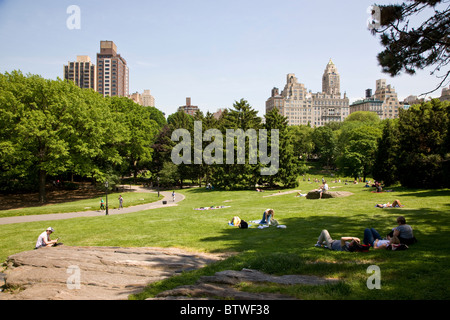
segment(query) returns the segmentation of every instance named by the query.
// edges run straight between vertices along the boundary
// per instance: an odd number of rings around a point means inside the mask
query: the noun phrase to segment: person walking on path
[[[83,217],[98,217],[99,211],[95,210],[91,210],[93,211],[88,211],[64,213],[55,213],[36,215],[15,216],[9,217],[0,218],[0,225],[40,221],[49,221]],[[122,210],[114,212],[114,214],[124,214],[132,212],[136,212],[146,210],[159,208],[168,205],[163,205],[161,200],[150,203],[143,204],[125,208]],[[181,192],[177,197],[176,201],[171,205],[175,205],[179,202],[184,200],[186,198]],[[151,191],[137,187],[134,189],[140,192],[144,192],[155,193]],[[169,198],[171,194],[170,192],[163,192],[164,198]]]
[[[119,208],[117,209],[121,209],[122,208],[123,210],[123,198],[121,194],[118,199],[119,199]]]

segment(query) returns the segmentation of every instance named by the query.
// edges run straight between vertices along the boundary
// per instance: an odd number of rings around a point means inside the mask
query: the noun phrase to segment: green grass
[[[188,272],[151,285],[141,294],[130,298],[143,299],[179,285],[194,283],[201,275],[211,275],[220,270],[250,268],[277,275],[288,274],[305,274],[340,279],[337,284],[322,286],[297,285],[293,286],[240,284],[239,289],[250,291],[278,292],[304,299],[381,299],[385,300],[426,299],[449,299],[450,269],[448,236],[450,223],[450,189],[414,190],[402,188],[393,188],[394,192],[382,193],[371,193],[372,188],[364,188],[362,184],[330,183],[331,190],[354,192],[350,197],[334,199],[311,200],[291,194],[266,197],[276,191],[257,192],[253,191],[209,191],[197,188],[176,191],[185,194],[186,199],[177,206],[121,215],[69,219],[49,222],[38,222],[0,226],[0,260],[4,261],[11,254],[32,249],[39,234],[51,225],[64,244],[73,246],[176,247],[206,252],[229,252],[237,254],[225,260],[195,271]],[[382,250],[359,253],[336,252],[313,247],[321,231],[326,228],[334,239],[346,235],[362,238],[365,227],[372,227],[385,234],[396,225],[396,218],[400,215],[405,216],[408,224],[412,225],[419,242],[411,246],[409,250],[397,252]],[[228,221],[236,215],[247,221],[260,219],[266,208],[275,209],[275,217],[286,229],[272,228],[258,229],[254,227],[244,230],[228,226]],[[381,271],[381,290],[368,290],[366,283],[368,278],[367,267],[377,265]],[[398,198],[406,207],[398,209],[388,209],[374,208],[377,203],[391,202]],[[317,188],[320,184],[301,181],[298,188],[305,192]],[[193,208],[213,205],[227,205],[232,207],[216,210],[197,211]]]
[[[0,218],[18,216],[37,215],[58,213],[81,212],[86,211],[99,210],[101,198],[106,202],[106,196],[95,197],[94,198],[76,201],[64,203],[45,205],[40,206],[6,210],[0,210]],[[111,210],[119,207],[119,203],[118,198],[120,194],[124,197],[123,207],[127,207],[154,202],[158,200],[157,194],[153,193],[139,193],[129,192],[125,193],[115,193],[108,194],[108,206]]]

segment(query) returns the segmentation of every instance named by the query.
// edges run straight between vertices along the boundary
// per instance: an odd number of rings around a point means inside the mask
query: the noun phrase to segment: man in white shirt
[[[50,238],[50,234],[54,232],[54,230],[52,227],[48,227],[47,230],[40,234],[36,243],[35,249],[38,249],[44,247],[51,247],[55,245],[57,243],[58,239],[56,240],[51,240]]]
[[[320,194],[319,199],[323,198],[322,197],[323,192],[329,191],[327,190],[329,189],[328,185],[324,179],[323,184],[319,189]]]

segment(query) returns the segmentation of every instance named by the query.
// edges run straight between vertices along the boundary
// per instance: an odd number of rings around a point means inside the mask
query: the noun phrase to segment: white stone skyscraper
[[[341,98],[340,87],[340,76],[334,63],[330,60],[326,67],[322,80],[322,92],[314,93],[307,90],[304,84],[300,83],[293,73],[287,74],[287,82],[282,92],[280,94],[278,88],[273,88],[271,97],[266,102],[266,112],[270,112],[273,108],[277,108],[281,114],[287,118],[289,125],[310,125],[313,127],[318,127],[330,122],[339,122],[344,120],[349,114],[349,100],[345,94]]]
[[[331,95],[340,95],[340,77],[336,67],[332,61],[331,58],[330,60],[326,67],[322,80],[322,92]]]

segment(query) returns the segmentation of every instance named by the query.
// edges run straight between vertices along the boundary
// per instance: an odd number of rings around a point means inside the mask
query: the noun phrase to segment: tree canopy
[[[81,89],[71,82],[59,80],[48,80],[36,75],[23,75],[19,70],[10,73],[0,74],[0,143],[2,147],[0,165],[0,178],[3,188],[10,190],[17,188],[24,190],[39,186],[39,200],[45,203],[47,177],[68,174],[90,178],[96,181],[103,181],[109,172],[116,170],[123,173],[130,169],[136,170],[151,161],[151,145],[164,120],[160,111],[139,106],[128,99],[112,98],[108,100],[92,90]]]
[[[440,80],[439,85],[428,93],[434,92],[449,80],[450,71],[448,67],[450,62],[450,53],[448,49],[450,45],[450,8],[447,0],[411,0],[400,4],[375,6],[373,10],[379,10],[379,21],[369,27],[374,35],[379,34],[382,45],[384,49],[377,57],[383,72],[396,76],[403,72],[414,75],[417,71],[431,66],[433,72]],[[420,19],[418,25],[414,23]]]

